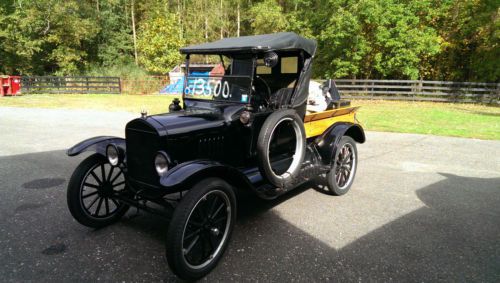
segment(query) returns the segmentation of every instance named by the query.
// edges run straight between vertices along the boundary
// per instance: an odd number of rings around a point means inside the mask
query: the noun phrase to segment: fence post
[[[413,96],[414,100],[416,100],[417,95],[421,93],[423,88],[423,81],[421,77],[418,83],[417,92],[416,94],[415,92]]]
[[[89,77],[84,78],[86,79],[86,92],[88,95],[89,91]]]
[[[497,83],[496,90],[496,103],[499,104],[500,104],[500,83]]]
[[[122,94],[122,90],[121,79],[122,78],[118,77],[118,84],[119,90],[119,94]]]

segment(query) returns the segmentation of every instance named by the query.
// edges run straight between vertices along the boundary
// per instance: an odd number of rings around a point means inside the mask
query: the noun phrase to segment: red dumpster
[[[19,76],[0,76],[0,96],[11,95],[17,95],[21,94],[21,77]]]

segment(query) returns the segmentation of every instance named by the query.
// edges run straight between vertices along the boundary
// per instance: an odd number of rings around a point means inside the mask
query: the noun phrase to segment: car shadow
[[[307,210],[309,205],[322,205],[316,198],[325,197],[319,192],[310,190],[311,184],[306,184],[272,201],[266,201],[247,195],[239,200],[239,216],[228,250],[215,270],[204,279],[210,281],[342,281],[476,281],[499,282],[500,276],[500,178],[477,178],[442,174],[442,180],[417,190],[416,195],[424,206],[373,230],[339,248],[332,247],[315,235],[305,232],[298,223],[292,224],[283,218],[277,208],[291,198],[304,199],[303,193],[313,194],[301,209]],[[5,268],[0,277],[0,281],[38,280],[47,281],[101,280],[108,281],[177,281],[176,277],[169,271],[164,255],[164,242],[169,223],[162,218],[142,212],[137,217],[133,208],[118,224],[97,230],[86,228],[75,222],[67,210],[65,199],[65,187],[74,168],[86,156],[67,158],[62,151],[46,152],[0,157],[0,177],[3,181],[0,196],[2,204],[0,211],[0,248],[6,252],[0,261]],[[350,220],[332,215],[331,224]],[[362,187],[362,183],[355,183],[352,190]],[[331,206],[340,197],[331,197]]]
[[[218,272],[208,275],[211,280],[220,280],[230,275],[229,269],[247,279],[256,280],[264,278],[271,281],[283,281],[293,278],[299,281],[323,281],[327,280],[350,281],[479,281],[494,282],[500,280],[500,197],[500,178],[472,178],[446,174],[442,174],[443,180],[418,190],[417,195],[425,206],[384,225],[340,249],[333,248],[291,224],[272,211],[258,210],[247,214],[244,222],[249,228],[236,230],[234,238],[241,238],[231,248],[223,261],[223,276]],[[332,226],[337,221],[332,218]]]

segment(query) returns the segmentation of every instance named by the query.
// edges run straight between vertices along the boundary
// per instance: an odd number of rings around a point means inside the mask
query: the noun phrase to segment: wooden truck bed
[[[321,112],[311,113],[306,114],[304,118],[304,125],[306,133],[307,138],[318,136],[322,134],[325,130],[333,124],[337,122],[348,122],[355,123],[355,113],[359,107],[352,107],[348,107],[340,108]]]

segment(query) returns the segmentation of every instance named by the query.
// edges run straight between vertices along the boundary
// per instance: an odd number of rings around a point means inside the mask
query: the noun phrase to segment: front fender
[[[160,179],[160,183],[164,188],[173,189],[177,191],[181,189],[187,189],[202,179],[210,177],[218,177],[226,181],[237,188],[253,188],[246,176],[240,171],[232,167],[215,161],[207,160],[195,160],[180,164],[175,167]]]
[[[366,139],[364,131],[362,127],[358,124],[351,123],[347,122],[340,122],[334,124],[327,129],[322,135],[315,140],[316,147],[325,164],[330,164],[333,156],[335,156],[338,144],[341,138],[345,135],[349,136],[359,143],[364,143]]]
[[[111,143],[113,143],[123,150],[125,152],[126,147],[125,143],[125,139],[117,137],[109,136],[99,136],[97,137],[89,138],[75,145],[67,150],[67,156],[75,156],[83,152],[91,150],[104,156],[106,156],[106,146]]]

